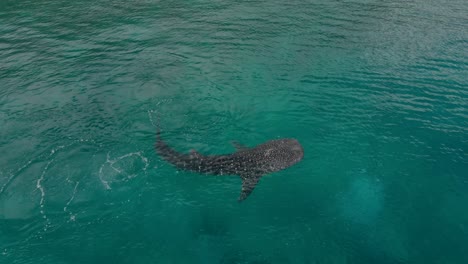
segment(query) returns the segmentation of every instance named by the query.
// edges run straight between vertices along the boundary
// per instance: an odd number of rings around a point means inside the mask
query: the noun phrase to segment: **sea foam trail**
[[[110,152],[107,153],[106,161],[103,163],[99,169],[99,179],[103,185],[105,189],[109,190],[112,189],[109,181],[106,176],[111,176],[106,174],[104,171],[106,164],[115,172],[120,175],[125,175],[125,180],[137,177],[137,173],[132,173],[130,174],[126,172],[125,168],[116,167],[116,163],[117,163],[128,158],[135,157],[139,158],[144,164],[142,170],[145,175],[149,166],[149,162],[147,158],[143,155],[141,151],[137,152],[131,152],[115,158],[110,158]],[[120,180],[114,178],[112,181],[116,182]]]

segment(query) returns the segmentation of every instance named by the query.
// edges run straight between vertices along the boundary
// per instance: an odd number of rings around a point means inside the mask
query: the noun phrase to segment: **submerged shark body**
[[[206,174],[219,175],[239,175],[242,180],[242,188],[239,201],[245,200],[253,190],[261,177],[267,174],[285,169],[297,163],[302,160],[304,153],[303,148],[296,139],[285,139],[271,140],[252,148],[247,147],[235,142],[233,143],[237,151],[231,154],[221,155],[203,155],[193,150],[188,154],[181,153],[168,146],[161,138],[159,130],[157,136],[157,141],[155,145],[156,150],[161,157],[178,168],[185,170]]]

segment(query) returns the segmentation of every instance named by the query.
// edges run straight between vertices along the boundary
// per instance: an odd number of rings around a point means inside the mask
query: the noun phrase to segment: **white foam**
[[[150,121],[153,126],[156,126],[155,122],[153,120],[152,114],[157,111],[152,110],[148,110],[148,116]]]
[[[63,209],[65,213],[66,212],[67,212],[71,215],[69,216],[73,216],[72,212],[69,212],[68,210],[68,206],[70,205],[74,198],[76,194],[77,190],[78,187],[80,182],[78,180],[75,184],[73,192],[71,197],[66,204]],[[67,179],[69,182],[68,178]]]
[[[10,175],[8,179],[2,186],[0,189],[0,195],[2,194],[14,179],[20,175],[20,173],[31,165],[33,161],[37,160],[44,156],[45,155],[40,155],[38,156],[33,158],[28,161],[14,172],[9,172]],[[92,140],[82,139],[78,139],[67,145],[63,145],[51,150],[46,158],[50,158],[52,156],[58,151],[62,149],[67,148],[77,143],[84,142],[93,142]]]
[[[22,171],[26,168],[31,164],[33,160],[32,159],[30,160],[18,169],[14,173],[10,173],[10,176],[3,186],[0,189],[0,196],[3,193],[8,186],[21,172]]]
[[[70,146],[74,144],[75,143],[72,143],[68,145],[63,145],[51,150],[48,157],[46,158],[50,159],[45,166],[41,174],[41,175],[36,182],[36,189],[39,189],[41,196],[39,204],[40,209],[40,213],[42,217],[46,222],[46,223],[43,230],[46,232],[51,223],[49,218],[47,216],[45,208],[46,194],[45,188],[44,187],[42,183],[45,179],[45,175],[49,167],[55,160],[54,155],[60,150]]]
[[[47,231],[48,226],[50,225],[50,221],[47,217],[47,215],[44,208],[46,192],[42,183],[45,177],[45,173],[46,173],[50,165],[55,159],[53,157],[52,159],[48,161],[41,174],[41,175],[36,182],[36,188],[40,190],[41,196],[39,205],[40,207],[40,213],[45,221],[46,219],[46,224],[43,231]],[[65,147],[61,146],[57,149],[53,149],[48,157],[52,157],[58,149]]]
[[[99,170],[99,178],[105,189],[111,189],[111,187],[108,180],[105,179],[104,174],[104,167],[107,165],[113,170],[119,174],[126,174],[126,172],[121,168],[116,167],[116,163],[126,158],[132,157],[135,156],[139,157],[144,164],[143,172],[146,174],[149,163],[148,159],[139,151],[140,152],[134,152],[128,153],[118,157],[112,159],[110,156],[110,153],[107,153],[106,161],[102,164]],[[127,179],[135,178],[138,174],[127,174]]]

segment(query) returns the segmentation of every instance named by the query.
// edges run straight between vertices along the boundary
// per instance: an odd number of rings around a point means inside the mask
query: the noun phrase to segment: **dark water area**
[[[0,1],[0,229],[0,263],[356,263],[468,263],[468,5],[463,1],[196,1],[5,1]],[[158,116],[166,143],[186,154],[192,149],[204,154],[234,153],[233,140],[252,147],[271,139],[297,138],[306,152],[303,160],[291,168],[263,177],[248,200],[237,202],[242,183],[238,176],[210,176],[177,170],[158,156],[154,149]]]

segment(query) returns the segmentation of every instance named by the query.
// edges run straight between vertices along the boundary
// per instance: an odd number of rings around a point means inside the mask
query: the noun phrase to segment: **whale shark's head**
[[[304,151],[302,147],[299,142],[295,139],[281,139],[277,140],[273,140],[268,142],[263,146],[262,151],[265,160],[267,160],[268,171],[271,172],[278,171],[289,167],[297,163],[302,160],[304,155]]]

